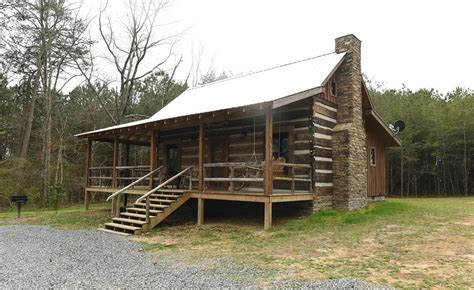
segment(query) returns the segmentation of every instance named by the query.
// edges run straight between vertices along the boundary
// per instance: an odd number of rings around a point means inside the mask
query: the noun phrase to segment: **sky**
[[[183,62],[176,77],[183,79],[188,75],[192,60],[192,52],[202,51],[202,67],[239,74],[251,72],[334,51],[334,38],[352,33],[362,41],[362,70],[369,79],[382,85],[386,88],[400,88],[404,85],[411,90],[422,88],[433,88],[441,93],[446,93],[458,87],[468,87],[474,89],[474,51],[474,1],[453,0],[449,1],[400,0],[396,1],[355,1],[253,0],[198,0],[175,0],[160,18],[167,23],[173,21],[173,25],[163,27],[163,34],[184,31],[174,51],[177,56],[183,56]],[[125,1],[109,1],[108,6],[112,21],[123,16],[119,16],[126,8]],[[85,0],[86,7],[91,14],[97,13],[100,1]],[[98,38],[97,33],[92,30],[91,35]]]

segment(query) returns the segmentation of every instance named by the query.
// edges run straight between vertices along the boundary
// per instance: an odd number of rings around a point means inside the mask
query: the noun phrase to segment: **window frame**
[[[332,96],[336,97],[337,95],[337,83],[333,80],[331,81],[330,82],[329,90],[331,95]]]
[[[371,146],[369,152],[369,165],[373,167],[376,167],[377,155],[376,157],[377,153],[376,155],[376,150],[375,146]]]

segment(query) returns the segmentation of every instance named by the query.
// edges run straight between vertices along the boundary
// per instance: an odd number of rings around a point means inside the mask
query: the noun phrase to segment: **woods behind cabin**
[[[164,34],[157,17],[168,5],[168,1],[130,1],[129,21],[124,21],[125,33],[118,38],[109,22],[114,15],[107,14],[106,6],[101,10],[97,22],[82,16],[80,5],[63,1],[32,0],[28,1],[5,1],[0,4],[0,183],[0,204],[14,194],[27,194],[33,203],[40,206],[57,206],[63,203],[78,203],[83,197],[85,141],[74,137],[75,134],[148,117],[155,113],[190,86],[210,82],[227,77],[224,73],[219,76],[213,69],[203,70],[194,55],[177,55],[173,48],[180,38],[180,33]],[[388,124],[400,119],[406,123],[406,130],[398,135],[404,145],[389,152],[387,174],[387,195],[417,196],[426,195],[445,196],[474,194],[474,92],[469,89],[453,88],[452,92],[444,95],[432,90],[387,89],[369,84],[370,93],[377,110]],[[96,165],[111,165],[112,145],[99,142],[93,149]],[[148,164],[147,149],[136,147],[130,154],[131,164]],[[186,79],[176,79],[176,73],[184,59],[193,63]],[[99,63],[104,58],[114,65],[113,71],[105,70]],[[90,30],[100,31],[99,40],[91,39]],[[100,44],[105,48],[105,55],[98,53],[95,47]],[[81,79],[74,87],[69,84]]]

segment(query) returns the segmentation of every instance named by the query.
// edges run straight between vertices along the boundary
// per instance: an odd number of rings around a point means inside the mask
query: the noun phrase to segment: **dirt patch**
[[[260,225],[251,222],[247,223],[244,219],[219,221],[214,220],[203,226],[185,225],[161,228],[156,232],[138,239],[148,243],[172,244],[177,246],[170,251],[188,261],[201,261],[209,267],[214,267],[212,262],[205,263],[205,257],[225,257],[269,271],[273,280],[297,279],[310,280],[351,277],[355,277],[398,288],[467,288],[472,287],[474,274],[474,234],[472,230],[474,219],[472,212],[465,211],[461,214],[466,202],[462,200],[449,200],[450,207],[444,207],[443,200],[426,200],[432,208],[424,209],[425,204],[416,202],[417,207],[411,211],[404,208],[403,215],[395,217],[384,215],[379,218],[348,224],[344,222],[343,214],[335,213],[314,220],[308,219],[293,220],[289,225],[282,224],[271,231],[262,231]],[[168,248],[160,248],[154,254],[165,253]]]
[[[459,221],[454,222],[454,224],[459,225],[470,226],[474,226],[474,216],[470,216],[466,218]]]

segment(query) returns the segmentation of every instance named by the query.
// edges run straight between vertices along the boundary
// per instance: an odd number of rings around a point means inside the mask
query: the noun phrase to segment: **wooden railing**
[[[204,164],[204,191],[207,191],[207,186],[209,182],[228,183],[228,190],[233,193],[242,189],[246,183],[264,183],[264,162],[251,163],[245,162],[225,162],[223,163],[208,163]],[[272,168],[273,172],[273,181],[290,182],[289,190],[293,193],[295,193],[297,189],[297,183],[308,183],[308,186],[302,190],[310,192],[312,191],[312,167],[308,164],[297,164],[291,163],[273,162]],[[213,168],[226,168],[228,173],[228,177],[224,177],[206,176],[206,169],[211,169]],[[303,174],[296,174],[297,170],[302,171],[303,169],[307,169],[307,173]]]
[[[117,182],[116,187],[122,187],[127,185],[134,181],[139,180],[142,176],[150,171],[150,166],[146,165],[141,165],[139,166],[119,166],[115,168],[116,172],[116,176]],[[89,180],[89,186],[108,187],[112,187],[113,183],[113,166],[100,166],[98,167],[90,167]]]
[[[296,187],[296,182],[308,183],[309,185],[308,191],[311,192],[312,190],[312,169],[311,165],[307,164],[295,164],[291,163],[273,162],[273,168],[274,172],[273,180],[290,182],[290,187],[291,193],[295,193]],[[303,176],[299,176],[295,174],[296,169],[308,169],[308,175],[304,174]],[[281,175],[276,175],[275,173],[281,173]]]
[[[110,187],[112,186],[112,175],[113,167],[111,166],[103,166],[99,167],[90,167],[89,170],[89,180],[88,184],[91,186],[97,186],[101,187],[105,186]]]
[[[112,200],[112,212],[115,216],[119,216],[120,200],[122,196],[126,191],[131,189],[137,185],[143,182],[147,182],[147,185],[151,184],[151,179],[155,180],[156,173],[157,173],[165,167],[161,166],[151,171],[149,170],[150,166],[147,166],[149,172],[140,177],[120,177],[128,181],[135,180],[114,193],[109,196],[106,201]],[[145,166],[123,166],[121,167],[116,167],[117,173],[120,170],[134,170],[138,169],[141,171],[145,171]],[[117,182],[118,187],[122,187],[123,184]],[[127,196],[125,196],[124,203],[127,204]]]
[[[150,195],[156,192],[178,178],[179,178],[192,170],[194,166],[190,166],[188,167],[177,174],[168,179],[164,182],[160,184],[143,195],[135,201],[135,205],[139,203],[145,199],[146,205],[146,223],[149,223],[150,219]],[[192,180],[190,177],[190,189],[192,186]]]
[[[157,172],[158,172],[164,168],[164,166],[161,166],[157,168],[143,176],[126,186],[109,196],[106,201],[108,201],[112,198],[118,196],[124,192],[130,189],[136,185],[137,184],[144,180],[149,180],[148,176],[149,177]]]
[[[240,190],[245,183],[256,182],[263,183],[264,179],[263,177],[264,163],[262,162],[227,162],[223,163],[208,163],[204,164],[204,175],[203,179],[205,183],[210,182],[229,182],[229,191],[233,193],[236,190]],[[229,177],[206,177],[206,168],[228,168],[229,172]],[[203,191],[207,191],[207,186],[205,186]],[[239,186],[236,187],[235,183],[239,183]],[[236,169],[241,171],[236,173]],[[251,174],[250,171],[254,171]]]

